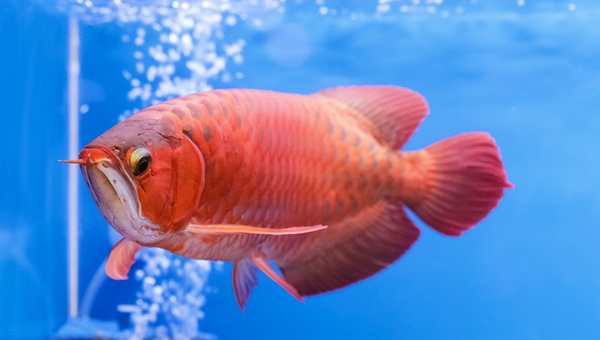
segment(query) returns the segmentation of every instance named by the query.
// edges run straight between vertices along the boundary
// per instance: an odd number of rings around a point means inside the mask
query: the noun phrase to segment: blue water
[[[227,82],[214,78],[208,82],[215,88],[256,88],[307,94],[323,87],[353,84],[393,84],[416,89],[430,101],[431,113],[405,148],[418,149],[440,139],[467,131],[489,131],[499,144],[510,181],[515,185],[488,218],[460,238],[445,237],[416,221],[423,233],[420,239],[400,261],[374,277],[342,290],[306,299],[306,304],[299,303],[263,275],[257,288],[243,314],[238,310],[232,290],[230,264],[211,271],[199,329],[223,339],[265,338],[552,339],[592,339],[600,336],[600,206],[599,189],[600,73],[600,3],[593,1],[508,1],[446,1],[431,14],[423,3],[416,12],[401,13],[399,7],[413,2],[391,1],[392,13],[373,15],[377,2],[359,5],[365,16],[352,21],[348,14],[322,15],[314,2],[296,6],[288,0],[285,13],[257,28],[246,20],[224,29],[224,40],[245,39],[242,64],[228,63],[227,70],[244,74]],[[5,0],[0,3],[0,112],[2,119],[0,179],[0,339],[47,338],[67,322],[66,165],[56,162],[67,157],[67,15],[33,1]],[[124,31],[132,26],[81,22],[81,68],[80,101],[90,109],[81,115],[80,142],[82,146],[117,122],[120,115],[139,104],[126,98],[131,85],[122,72],[132,68],[134,47],[123,42]],[[80,189],[80,300],[111,248],[111,235],[84,185]],[[88,315],[98,320],[124,320],[116,305],[133,304],[140,284],[133,279],[126,282],[102,281]],[[340,4],[325,1],[332,9]]]

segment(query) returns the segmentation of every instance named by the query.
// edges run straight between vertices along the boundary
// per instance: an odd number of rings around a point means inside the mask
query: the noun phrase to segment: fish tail
[[[458,236],[475,225],[489,214],[497,205],[503,195],[504,189],[514,187],[508,180],[500,156],[499,149],[490,135],[482,132],[463,134],[440,141],[420,151],[403,153],[403,164],[402,197],[407,206],[424,222],[439,232],[452,236]]]

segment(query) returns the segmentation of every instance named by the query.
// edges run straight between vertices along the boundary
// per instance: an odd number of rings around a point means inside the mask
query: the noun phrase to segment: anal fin
[[[317,248],[296,261],[278,264],[287,282],[297,289],[298,293],[303,296],[313,295],[341,288],[374,275],[393,263],[404,254],[419,237],[420,231],[406,215],[402,201],[395,199],[379,202],[377,207],[368,209],[349,219],[345,223],[329,226],[330,238]]]

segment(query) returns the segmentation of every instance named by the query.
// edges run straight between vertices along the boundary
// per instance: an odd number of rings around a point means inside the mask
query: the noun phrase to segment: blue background
[[[263,275],[243,315],[237,308],[231,286],[230,265],[211,274],[209,294],[201,329],[223,338],[268,338],[553,339],[588,339],[600,337],[600,247],[598,177],[599,153],[600,3],[579,0],[575,11],[566,10],[570,1],[540,1],[522,6],[481,1],[461,15],[398,14],[358,21],[319,15],[313,7],[290,6],[282,21],[260,31],[244,23],[225,30],[228,37],[245,39],[244,63],[231,70],[244,72],[244,78],[227,83],[213,82],[214,87],[242,87],[304,93],[331,86],[351,84],[396,84],[420,91],[429,101],[431,113],[405,148],[416,150],[440,139],[467,131],[489,131],[500,146],[510,181],[516,184],[486,220],[460,238],[444,237],[417,221],[423,232],[421,238],[401,260],[377,276],[339,291],[309,298],[301,305]],[[36,338],[50,334],[66,321],[66,166],[55,161],[66,156],[66,49],[67,19],[25,1],[0,2],[0,113],[2,120],[0,176],[3,182],[0,194],[0,338]],[[81,26],[82,102],[90,104],[90,111],[81,118],[82,146],[116,123],[118,115],[130,107],[125,94],[131,87],[121,75],[133,51],[121,42],[122,28],[114,24],[88,25]],[[81,286],[85,287],[110,249],[105,224],[84,186],[81,191]],[[116,318],[115,304],[132,301],[136,286],[131,282],[105,282],[90,316],[103,319]],[[309,52],[276,37],[278,33],[304,31]],[[275,50],[308,55],[285,64],[271,53]]]
[[[0,186],[0,339],[27,338],[41,338],[53,331],[65,320],[66,313],[66,171],[56,160],[62,158],[67,153],[65,92],[66,88],[66,20],[53,17],[22,2],[0,1],[0,146],[1,150],[0,175],[2,182]]]

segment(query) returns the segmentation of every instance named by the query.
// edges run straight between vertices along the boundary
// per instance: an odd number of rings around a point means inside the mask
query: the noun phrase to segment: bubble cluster
[[[246,42],[242,39],[226,40],[224,33],[225,27],[236,25],[243,21],[261,21],[257,16],[273,12],[277,14],[283,13],[285,0],[186,0],[182,1],[164,0],[58,0],[57,5],[59,9],[89,24],[116,23],[123,27],[122,42],[130,47],[133,52],[130,58],[124,58],[122,62],[129,63],[122,74],[132,87],[127,94],[128,98],[133,104],[133,108],[124,112],[118,119],[124,119],[141,108],[175,97],[212,89],[210,83],[214,80],[225,82],[243,77],[243,73],[238,71],[232,75],[226,66],[242,63],[244,59],[242,53]]]
[[[202,309],[205,303],[204,289],[212,266],[208,261],[184,259],[167,251],[157,248],[143,248],[138,254],[140,260],[144,262],[144,267],[135,272],[135,279],[141,282],[141,288],[137,293],[136,305],[122,305],[118,307],[120,311],[131,315],[131,320],[134,326],[130,339],[143,339],[148,336],[159,339],[187,339],[199,337],[198,323],[204,316]]]
[[[382,14],[392,12],[394,3],[399,3],[398,10],[403,13],[410,12],[419,12],[434,13],[437,11],[438,7],[442,5],[443,0],[412,0],[408,1],[388,0],[379,0],[376,9],[377,14]]]
[[[123,26],[122,41],[133,48],[132,58],[123,62],[130,62],[123,74],[131,87],[127,94],[134,107],[125,111],[118,119],[123,120],[141,108],[175,97],[212,89],[211,83],[218,79],[224,83],[244,77],[243,72],[232,70],[231,65],[243,63],[243,49],[246,43],[243,39],[228,42],[223,31],[228,26],[233,26],[243,22],[258,29],[272,29],[273,23],[281,23],[282,18],[274,18],[290,9],[307,9],[318,15],[327,16],[340,16],[354,20],[364,20],[373,16],[377,18],[396,14],[409,13],[439,14],[446,18],[450,13],[463,14],[464,7],[445,3],[441,0],[388,0],[366,1],[313,0],[154,0],[56,0],[58,9],[88,24],[117,23]],[[286,51],[277,50],[270,52],[277,62]],[[291,66],[301,64],[303,58],[300,56],[291,62],[282,62]],[[468,5],[477,5],[477,0],[469,0]],[[304,52],[310,51],[305,47]]]

